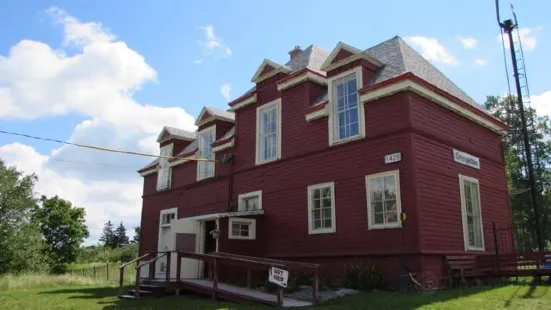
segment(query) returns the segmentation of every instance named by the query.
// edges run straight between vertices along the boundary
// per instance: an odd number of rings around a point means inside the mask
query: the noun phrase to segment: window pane
[[[342,97],[344,94],[344,83],[340,82],[341,83],[337,84],[337,95],[338,97]]]
[[[320,220],[321,218],[321,210],[313,210],[312,213],[312,219],[316,220]]]
[[[371,201],[381,201],[383,198],[383,191],[382,193],[383,188],[382,179],[378,178],[379,179],[372,179],[369,183],[370,193],[371,197]]]
[[[331,216],[331,208],[327,208],[329,209],[325,209],[321,212],[323,212],[323,218],[325,219],[329,218],[330,220]]]
[[[323,223],[324,223],[324,226],[322,227],[327,228],[332,228],[332,221],[329,217],[329,219],[325,219]]]
[[[350,79],[347,83],[347,93],[353,93],[357,92],[357,85],[355,77],[354,79]]]
[[[321,223],[322,223],[320,219],[315,220],[313,221],[314,225],[313,224],[313,229],[320,229],[321,227]]]
[[[241,235],[240,234],[240,228],[239,224],[234,224],[236,223],[232,224],[232,235],[237,236]]]
[[[375,213],[374,216],[374,224],[382,224],[384,223],[383,218],[384,220],[384,214],[382,213]]]
[[[396,194],[395,177],[393,176],[386,176],[384,179],[384,190],[385,188],[384,197],[386,199],[396,199]]]

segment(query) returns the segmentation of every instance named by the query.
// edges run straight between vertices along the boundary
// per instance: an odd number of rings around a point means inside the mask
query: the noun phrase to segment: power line
[[[48,158],[48,161],[54,161],[59,162],[70,163],[88,165],[92,165],[109,167],[124,168],[132,168],[134,169],[138,167],[135,165],[124,165],[110,164],[95,162],[75,161],[62,159],[52,158]]]
[[[216,162],[216,160],[204,159],[206,158],[188,157],[173,156],[157,155],[138,152],[121,150],[85,144],[71,142],[54,139],[50,138],[46,138],[19,133],[10,131],[0,130],[0,134],[1,133],[9,135],[19,136],[32,139],[52,142],[84,148],[93,149],[93,150],[109,152],[130,155],[135,155],[139,156],[159,158],[174,159],[182,159],[194,161],[201,161]]]

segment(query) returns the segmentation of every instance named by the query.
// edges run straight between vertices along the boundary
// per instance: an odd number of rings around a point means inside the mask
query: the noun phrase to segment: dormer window
[[[212,144],[215,139],[215,125],[207,128],[200,131],[198,135],[198,155],[200,159],[197,163],[197,181],[208,178],[213,177],[215,173],[215,169],[214,154],[212,150]]]
[[[338,143],[356,139],[364,136],[363,111],[363,106],[360,104],[358,90],[362,86],[361,79],[362,79],[361,68],[357,68],[334,77],[330,78],[330,128],[330,144]]]
[[[256,164],[260,164],[273,161],[280,158],[281,150],[281,99],[278,99],[257,108],[257,131],[256,154]]]
[[[169,145],[162,146],[160,150],[159,164],[159,168],[157,176],[157,191],[165,190],[170,188],[170,182],[171,172],[168,160],[168,157],[172,156],[173,144],[167,144]]]

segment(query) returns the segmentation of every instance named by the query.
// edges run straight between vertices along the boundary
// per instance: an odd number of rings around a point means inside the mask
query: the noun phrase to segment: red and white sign
[[[287,284],[289,272],[287,270],[281,269],[275,267],[271,267],[269,271],[269,281],[283,287],[287,287]]]

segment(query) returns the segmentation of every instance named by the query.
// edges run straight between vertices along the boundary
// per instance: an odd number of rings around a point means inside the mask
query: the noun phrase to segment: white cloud
[[[7,55],[0,55],[0,119],[19,119],[32,120],[40,118],[65,115],[78,115],[86,119],[76,126],[69,140],[119,149],[159,153],[155,140],[163,125],[167,125],[193,131],[195,118],[179,107],[162,107],[136,102],[132,96],[145,84],[156,81],[156,72],[139,53],[130,48],[125,42],[119,40],[100,23],[90,22],[84,23],[57,8],[47,10],[56,23],[63,27],[63,44],[61,49],[55,49],[42,42],[31,40],[23,40],[12,46]],[[104,222],[108,219],[137,224],[141,207],[142,180],[135,171],[150,160],[140,157],[87,150],[65,145],[46,155],[39,154],[31,147],[20,144],[3,145],[1,155],[11,158],[7,161],[38,173],[40,180],[37,188],[48,195],[57,194],[88,210],[87,221],[91,228],[92,242],[97,237]],[[59,159],[84,162],[104,163],[115,166],[133,167],[120,170],[60,162]],[[66,52],[70,47],[70,55]],[[33,133],[30,125],[29,133]]]
[[[531,101],[531,106],[536,109],[537,113],[540,115],[546,115],[551,117],[551,90],[543,92],[539,95],[532,95],[530,99]]]
[[[198,42],[202,49],[202,56],[205,57],[211,56],[216,57],[227,58],[232,55],[232,51],[229,46],[224,43],[222,39],[215,34],[214,26],[210,25],[205,26],[200,26],[196,27],[203,33],[203,39]],[[194,61],[194,63],[199,64],[203,62],[203,59],[199,59]]]
[[[478,66],[485,66],[487,63],[488,62],[484,59],[475,59],[474,63]]]
[[[459,61],[442,45],[438,41],[436,38],[432,38],[421,36],[412,36],[410,37],[406,37],[406,40],[416,47],[420,49],[421,55],[425,58],[430,61],[439,62],[451,65],[458,65]]]
[[[521,43],[524,51],[531,51],[536,48],[537,42],[537,36],[541,33],[542,27],[538,26],[539,27],[531,28],[526,27],[518,29],[518,34],[520,37]],[[500,35],[497,36],[497,39],[500,43],[502,38],[505,42],[506,49],[509,49],[509,40],[507,35],[503,33],[503,37]],[[516,39],[517,33],[513,33]]]
[[[227,83],[225,83],[220,87],[220,91],[222,95],[227,102],[231,101],[230,100],[231,84]]]
[[[475,38],[469,37],[461,37],[461,35],[458,39],[463,46],[464,48],[469,49],[475,48],[477,46],[478,42]]]

